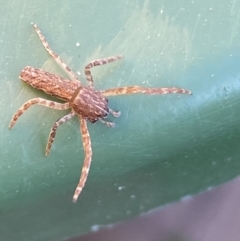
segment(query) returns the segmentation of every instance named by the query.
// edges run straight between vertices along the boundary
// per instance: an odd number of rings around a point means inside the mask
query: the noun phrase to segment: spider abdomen
[[[93,123],[97,121],[100,117],[100,119],[104,118],[109,114],[108,101],[102,94],[100,91],[97,91],[92,89],[88,87],[80,86],[75,92],[72,97],[70,101],[70,105],[73,109],[76,112],[86,118]]]
[[[58,98],[68,101],[72,98],[72,96],[78,87],[81,85],[80,82],[70,80],[62,78],[62,77],[52,74],[41,69],[34,68],[29,66],[26,66],[22,71],[20,74],[19,78],[33,87],[42,90],[46,93],[57,97]]]

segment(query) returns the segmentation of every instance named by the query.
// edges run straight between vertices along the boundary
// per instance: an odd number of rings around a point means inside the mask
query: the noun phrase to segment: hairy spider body
[[[45,71],[41,69],[38,69],[28,66],[21,71],[19,78],[25,82],[29,84],[35,88],[42,90],[46,93],[52,95],[69,102],[69,108],[72,108],[76,113],[81,115],[87,118],[90,122],[94,123],[100,118],[105,118],[109,114],[108,101],[103,95],[101,91],[98,91],[91,88],[82,86],[79,81],[72,81],[50,73]]]
[[[95,66],[106,64],[122,58],[122,55],[113,56],[103,59],[97,59],[92,61],[85,66],[85,74],[88,82],[88,86],[82,86],[78,78],[75,74],[50,47],[37,25],[33,25],[43,45],[47,51],[69,76],[71,80],[65,79],[59,76],[50,73],[43,70],[34,68],[29,66],[25,67],[20,74],[20,79],[34,87],[65,101],[65,103],[60,103],[37,97],[29,100],[23,106],[19,108],[12,118],[9,126],[9,130],[14,126],[18,119],[27,109],[36,104],[51,108],[58,110],[72,109],[70,113],[57,120],[53,125],[50,132],[45,152],[46,157],[50,153],[51,147],[55,137],[58,126],[66,122],[77,115],[80,122],[80,128],[85,156],[83,165],[79,181],[73,196],[73,201],[76,202],[86,182],[90,167],[92,158],[92,152],[90,136],[87,126],[87,120],[93,123],[99,120],[110,127],[114,127],[114,123],[103,120],[111,113],[115,117],[119,117],[121,113],[115,111],[108,107],[108,101],[107,97],[111,96],[140,93],[145,94],[169,94],[173,93],[186,94],[191,94],[191,91],[184,89],[172,87],[166,88],[151,88],[139,86],[119,87],[101,91],[95,90],[92,75],[90,69]]]

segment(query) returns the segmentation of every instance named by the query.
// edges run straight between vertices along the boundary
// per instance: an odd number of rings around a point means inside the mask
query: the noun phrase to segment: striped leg
[[[54,141],[57,129],[60,125],[66,122],[71,119],[71,118],[75,116],[76,113],[72,111],[72,112],[66,115],[55,122],[54,123],[50,131],[50,132],[46,148],[45,153],[46,156],[48,156],[50,152],[53,141]]]
[[[11,129],[17,121],[20,116],[33,105],[36,104],[51,108],[58,110],[64,110],[69,109],[69,103],[60,103],[52,101],[47,100],[42,98],[33,98],[28,101],[21,107],[18,110],[14,115],[11,120],[9,127],[9,129]]]
[[[109,127],[115,127],[115,123],[113,122],[106,121],[103,119],[99,119],[99,121],[100,121],[104,124],[105,124]],[[119,117],[121,114],[121,112],[119,111],[115,111],[109,108],[109,112],[115,117]]]
[[[83,146],[85,154],[85,157],[80,177],[79,182],[75,190],[73,197],[73,202],[76,202],[84,186],[87,179],[91,163],[92,157],[92,152],[90,136],[88,131],[86,118],[85,119],[79,115],[80,127],[81,134],[82,136]]]
[[[161,94],[173,94],[177,93],[182,94],[192,94],[192,92],[188,90],[184,89],[177,88],[173,87],[165,88],[152,88],[137,86],[130,86],[128,87],[122,87],[110,89],[102,91],[102,93],[105,97],[112,96],[130,94],[142,93],[145,94],[156,94],[154,95]]]
[[[85,66],[85,72],[86,78],[90,87],[93,88],[94,85],[92,75],[90,69],[93,67],[106,64],[120,59],[124,57],[121,55],[116,55],[118,56],[114,56],[108,57],[104,59],[97,59],[90,62]]]
[[[51,48],[47,41],[36,24],[33,25],[42,43],[46,50],[53,58],[66,73],[72,80],[79,81],[78,77],[76,75],[64,62]]]

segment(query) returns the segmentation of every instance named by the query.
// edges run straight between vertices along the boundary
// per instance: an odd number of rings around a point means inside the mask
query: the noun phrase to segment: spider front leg
[[[120,111],[115,111],[109,108],[109,112],[115,117],[117,118],[118,117],[122,114],[121,113]],[[102,123],[107,125],[109,127],[115,127],[115,123],[107,121],[106,121],[103,119],[99,119]]]
[[[85,156],[83,165],[79,182],[75,190],[73,197],[73,202],[76,202],[84,186],[87,179],[91,163],[92,156],[92,152],[91,143],[89,132],[87,126],[87,121],[83,117],[79,115],[80,127],[81,134],[82,136],[83,146],[85,154]]]
[[[113,127],[111,128],[115,127],[115,123],[113,122],[106,121],[102,119],[99,119],[101,122],[109,127]]]
[[[46,156],[48,156],[50,152],[53,141],[54,141],[57,129],[60,125],[66,122],[76,115],[76,113],[72,111],[72,112],[66,115],[55,122],[54,123],[50,131],[50,132],[46,148],[45,153]]]
[[[36,104],[40,105],[54,109],[59,110],[65,110],[70,108],[68,102],[66,103],[60,103],[52,101],[47,100],[42,98],[34,98],[28,101],[21,107],[18,110],[14,115],[11,120],[9,127],[10,130],[15,124],[20,116],[33,105]]]
[[[94,86],[92,75],[90,69],[93,67],[106,64],[120,59],[123,58],[123,55],[116,55],[118,56],[114,56],[108,57],[104,59],[97,59],[90,62],[85,66],[85,72],[86,78],[88,82],[89,87],[91,88],[95,87]]]
[[[121,111],[115,111],[109,108],[109,112],[115,117],[117,118],[118,117],[121,115]]]
[[[130,86],[128,87],[122,87],[110,89],[102,91],[101,90],[102,94],[106,97],[111,96],[121,95],[132,94],[141,93],[145,94],[149,94],[153,95],[153,94],[157,95],[164,94],[173,94],[177,93],[182,94],[190,94],[191,96],[192,92],[191,91],[184,89],[172,87],[166,88],[151,88],[139,86]]]

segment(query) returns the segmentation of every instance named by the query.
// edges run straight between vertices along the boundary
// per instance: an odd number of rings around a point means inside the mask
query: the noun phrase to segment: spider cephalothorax
[[[26,102],[14,115],[9,126],[10,130],[12,128],[20,116],[30,107],[35,104],[40,105],[59,110],[71,109],[70,113],[64,116],[55,122],[51,128],[45,152],[45,155],[48,155],[55,137],[58,126],[69,120],[76,115],[78,116],[80,123],[80,127],[85,155],[83,166],[80,178],[73,197],[73,201],[76,202],[86,182],[91,163],[92,155],[91,141],[87,126],[87,120],[93,123],[99,120],[108,126],[113,127],[114,123],[103,120],[110,113],[115,117],[119,117],[121,112],[116,112],[108,107],[108,101],[107,97],[111,96],[140,93],[147,94],[168,94],[172,93],[187,94],[191,94],[191,91],[174,87],[164,88],[151,88],[139,86],[120,87],[101,91],[95,90],[93,80],[90,69],[95,66],[106,64],[122,58],[122,55],[113,56],[103,59],[96,59],[87,64],[85,68],[85,74],[88,82],[88,86],[82,86],[78,78],[75,74],[50,47],[48,43],[37,26],[38,25],[33,25],[43,45],[48,52],[65,71],[71,80],[65,79],[59,76],[52,74],[41,69],[38,69],[28,66],[23,69],[20,75],[20,79],[38,89],[42,90],[48,94],[52,95],[65,101],[65,103],[60,103],[37,97]]]
[[[80,86],[75,92],[72,97],[70,101],[70,105],[73,109],[76,112],[82,116],[86,118],[91,122],[93,123],[100,119],[106,118],[109,114],[108,101],[103,95],[101,92],[88,87]]]

